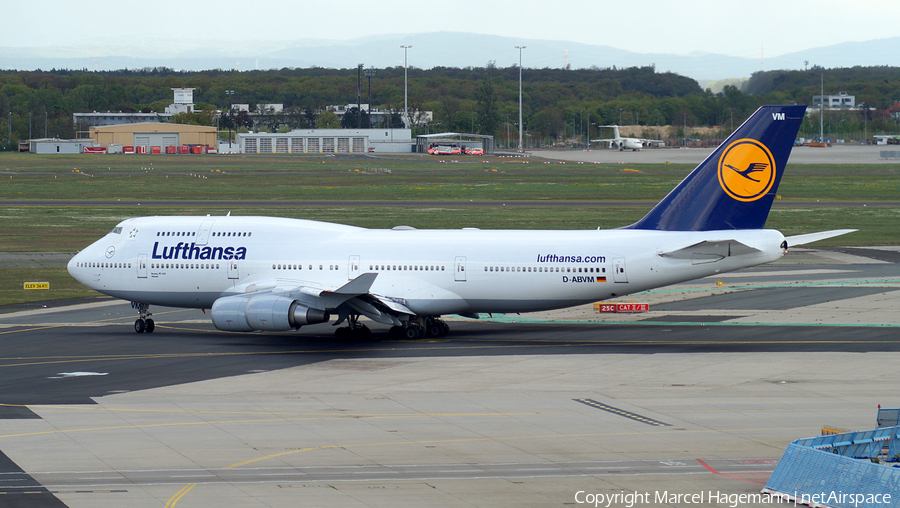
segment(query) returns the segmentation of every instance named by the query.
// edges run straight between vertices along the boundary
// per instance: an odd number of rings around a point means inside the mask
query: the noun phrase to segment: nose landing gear
[[[149,304],[141,303],[135,306],[139,312],[139,317],[134,324],[134,329],[136,333],[152,333],[155,329],[155,321],[148,316],[152,315],[149,311]]]

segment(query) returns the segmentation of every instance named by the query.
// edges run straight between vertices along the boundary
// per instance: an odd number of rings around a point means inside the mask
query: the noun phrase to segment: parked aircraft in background
[[[480,313],[527,312],[562,308],[611,298],[777,260],[793,245],[800,245],[853,231],[837,230],[785,238],[778,230],[763,229],[806,107],[792,106],[762,106],[639,222],[614,230],[420,230],[404,226],[383,230],[288,218],[223,216],[146,217],[123,220],[105,236],[73,257],[67,266],[70,273],[87,287],[131,302],[140,315],[133,325],[136,332],[152,332],[155,327],[148,306],[155,305],[209,309],[215,328],[232,331],[284,331],[335,319],[337,337],[366,338],[370,333],[360,317],[391,326],[392,335],[410,338],[445,335],[449,330],[441,315],[455,314],[476,319]]]
[[[620,151],[628,150],[637,151],[641,150],[645,146],[650,146],[651,143],[659,143],[659,140],[650,140],[638,138],[626,137],[624,138],[619,135],[619,126],[615,125],[601,125],[600,128],[613,128],[614,138],[595,139],[589,140],[592,142],[596,142],[607,143],[609,148],[617,149]]]

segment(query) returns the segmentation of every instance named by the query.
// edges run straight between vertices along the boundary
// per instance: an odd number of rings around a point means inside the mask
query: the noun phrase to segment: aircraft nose
[[[70,274],[70,275],[78,280],[81,280],[78,276],[78,271],[77,269],[81,260],[81,253],[76,253],[69,261],[67,265],[67,270]]]

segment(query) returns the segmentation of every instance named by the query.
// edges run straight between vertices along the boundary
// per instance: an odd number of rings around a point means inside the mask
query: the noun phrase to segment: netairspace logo
[[[582,490],[575,493],[575,502],[580,505],[609,508],[614,506],[619,507],[632,508],[639,505],[673,505],[678,506],[710,504],[720,504],[735,508],[746,505],[769,504],[781,504],[786,502],[784,495],[776,493],[727,493],[719,491],[703,491],[691,494],[673,493],[666,491],[644,492],[590,493]],[[808,494],[794,493],[792,506],[800,504],[812,506],[821,505],[858,507],[862,505],[868,506],[877,505],[892,506],[892,494],[875,494],[845,493],[839,491]]]

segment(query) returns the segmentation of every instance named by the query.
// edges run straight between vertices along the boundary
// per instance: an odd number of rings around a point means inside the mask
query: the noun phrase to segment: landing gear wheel
[[[398,340],[403,339],[405,335],[403,327],[399,326],[392,326],[389,331],[389,336],[391,339]]]
[[[441,325],[442,329],[440,336],[443,337],[448,335],[450,330],[450,327],[445,322],[441,321]]]
[[[429,337],[440,337],[443,332],[443,328],[439,321],[432,321],[426,328],[426,335]]]
[[[342,327],[335,330],[335,338],[340,341],[348,340],[350,333],[350,329],[347,327]]]
[[[424,335],[424,331],[420,326],[416,325],[412,325],[404,328],[404,335],[406,339],[411,340],[416,340],[420,339]]]
[[[133,326],[136,333],[152,333],[155,328],[155,324],[153,320],[149,318],[152,315],[149,310],[149,304],[132,302],[132,308],[138,309],[139,315]]]
[[[371,339],[371,331],[368,327],[364,325],[359,326],[354,328],[349,329],[349,336],[352,340],[365,341]]]

